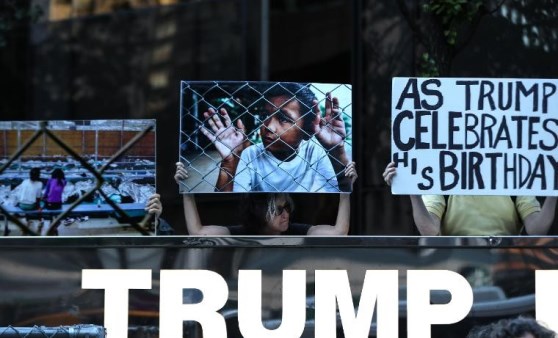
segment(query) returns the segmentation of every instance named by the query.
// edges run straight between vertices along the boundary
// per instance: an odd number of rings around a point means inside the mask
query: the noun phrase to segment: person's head
[[[467,338],[556,338],[556,333],[540,324],[535,319],[521,316],[520,317],[509,319],[503,319],[496,322],[484,326],[474,327],[467,336]]]
[[[292,153],[297,149],[302,140],[306,140],[313,136],[313,122],[315,118],[315,114],[313,108],[313,104],[316,97],[307,85],[296,83],[280,83],[266,90],[264,94],[265,100],[263,121],[260,131],[263,143],[267,150],[275,154],[280,153]]]
[[[118,177],[115,177],[110,180],[110,185],[114,188],[118,190],[119,187],[122,182],[122,179]]]
[[[40,181],[40,168],[32,168],[30,171],[30,180],[33,181]]]
[[[243,224],[251,233],[260,234],[280,234],[288,229],[290,222],[290,217],[294,209],[294,204],[292,199],[288,194],[278,193],[258,193],[256,194],[249,194],[244,198],[242,206],[242,212]]]
[[[65,175],[62,169],[58,168],[57,168],[52,171],[51,176],[53,179],[57,179],[59,182],[65,179]]]

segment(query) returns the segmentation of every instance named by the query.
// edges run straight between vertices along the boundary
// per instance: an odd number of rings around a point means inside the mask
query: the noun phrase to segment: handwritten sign
[[[392,82],[392,160],[396,163],[397,172],[392,185],[392,193],[397,194],[520,195],[555,196],[558,192],[558,80],[548,79],[494,79],[472,78],[394,78]]]

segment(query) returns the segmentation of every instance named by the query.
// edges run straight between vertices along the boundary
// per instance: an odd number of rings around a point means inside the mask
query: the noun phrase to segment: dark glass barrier
[[[228,295],[225,305],[218,311],[225,319],[228,337],[241,337],[238,316],[238,283],[241,270],[261,270],[261,295],[252,295],[262,299],[261,320],[266,328],[277,328],[286,314],[282,313],[284,270],[306,270],[306,316],[303,337],[314,337],[316,270],[346,270],[355,309],[358,305],[367,271],[396,270],[398,282],[399,336],[406,336],[408,315],[407,282],[409,270],[430,270],[454,272],[464,277],[472,288],[474,300],[471,309],[465,318],[454,324],[432,326],[432,337],[462,337],[471,327],[518,315],[535,315],[535,270],[550,270],[558,268],[558,242],[553,238],[463,238],[397,237],[389,238],[361,237],[325,238],[290,237],[223,237],[217,238],[195,237],[171,237],[145,238],[139,237],[41,238],[3,238],[0,250],[0,326],[28,327],[35,325],[52,326],[82,324],[104,325],[104,289],[82,289],[82,269],[146,269],[151,271],[151,288],[129,290],[128,337],[158,337],[162,270],[208,270],[217,273],[227,283]],[[182,304],[203,302],[204,295],[197,289],[184,289]],[[447,291],[435,290],[429,295],[432,304],[447,304],[451,296]],[[200,333],[201,326],[191,321],[184,321],[183,337],[194,337]],[[375,315],[370,324],[369,337],[375,337],[378,329]],[[336,329],[341,334],[343,330],[343,323],[338,313]],[[360,303],[359,312],[368,305]]]

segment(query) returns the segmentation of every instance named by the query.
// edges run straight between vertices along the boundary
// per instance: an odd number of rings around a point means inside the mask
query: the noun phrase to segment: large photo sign
[[[227,82],[211,81],[207,82],[181,82],[180,160],[190,176],[180,183],[181,193],[209,192],[348,192],[352,191],[350,180],[343,173],[351,160],[352,136],[351,86],[342,84],[295,83],[286,82]]]
[[[394,194],[403,194],[549,196],[558,196],[558,160],[556,152],[558,144],[558,81],[547,79],[493,79],[471,78],[394,78],[392,82],[392,160],[398,169],[391,188]]]
[[[154,223],[146,211],[148,205],[156,195],[156,183],[155,120],[87,120],[83,121],[18,121],[0,122],[0,219],[4,236],[30,235],[49,235],[72,236],[155,234]]]

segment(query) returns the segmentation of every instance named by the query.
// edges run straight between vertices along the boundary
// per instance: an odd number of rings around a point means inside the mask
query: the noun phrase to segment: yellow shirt
[[[441,219],[441,235],[465,236],[514,235],[518,235],[524,220],[528,215],[541,210],[540,204],[534,196],[518,196],[515,200],[515,205],[510,197],[506,196],[488,196],[452,195],[448,196],[446,208],[446,199],[441,195],[424,195],[422,198],[428,211]]]

